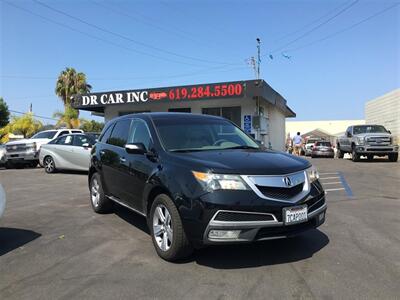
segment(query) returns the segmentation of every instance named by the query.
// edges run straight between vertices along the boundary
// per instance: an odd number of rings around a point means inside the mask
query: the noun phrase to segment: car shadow
[[[295,262],[309,258],[326,246],[329,242],[328,236],[316,229],[314,229],[292,238],[266,241],[247,244],[228,245],[207,247],[196,251],[193,256],[186,261],[182,261],[182,263],[191,261],[195,261],[197,264],[217,269],[231,269],[250,268]]]
[[[40,237],[42,234],[29,230],[14,228],[0,228],[0,256],[1,256],[22,246]]]
[[[137,213],[133,212],[127,208],[124,207],[116,203],[113,203],[114,207],[114,211],[113,212],[119,217],[131,225],[134,226],[150,236],[150,232],[145,217],[140,215]],[[151,242],[150,238],[148,242]]]

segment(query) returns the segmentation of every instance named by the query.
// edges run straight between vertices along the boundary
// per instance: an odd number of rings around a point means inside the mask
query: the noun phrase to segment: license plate
[[[284,224],[287,225],[299,223],[307,221],[307,207],[308,206],[304,205],[303,206],[299,206],[287,208],[284,208],[283,210]]]

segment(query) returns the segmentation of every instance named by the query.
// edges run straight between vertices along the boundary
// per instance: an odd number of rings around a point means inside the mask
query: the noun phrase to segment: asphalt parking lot
[[[321,174],[321,179],[327,191],[328,210],[326,223],[320,228],[288,240],[276,240],[250,245],[209,247],[198,251],[189,259],[179,263],[169,263],[160,259],[153,248],[144,218],[121,207],[117,208],[115,214],[96,215],[90,207],[87,185],[87,175],[83,173],[62,173],[48,175],[41,169],[0,170],[0,181],[7,193],[7,207],[0,224],[0,299],[144,299],[183,298],[234,299],[249,298],[270,299],[294,298],[355,299],[398,299],[400,292],[400,224],[399,220],[400,204],[400,163],[390,163],[382,161],[353,163],[349,160],[313,159]]]

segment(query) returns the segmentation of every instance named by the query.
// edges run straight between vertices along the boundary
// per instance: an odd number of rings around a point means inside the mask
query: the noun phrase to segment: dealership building
[[[96,115],[104,116],[106,122],[116,117],[132,113],[153,112],[182,112],[215,115],[225,117],[239,126],[247,133],[274,149],[283,150],[285,141],[285,119],[289,117],[295,117],[295,113],[288,107],[286,100],[263,80],[251,80],[247,81],[240,81],[192,85],[142,89],[100,92],[74,96],[73,105],[77,109],[89,111]]]

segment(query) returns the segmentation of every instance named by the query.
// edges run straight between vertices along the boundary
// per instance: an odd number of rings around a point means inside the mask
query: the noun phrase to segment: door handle
[[[124,157],[120,157],[120,162],[126,162],[126,159]]]
[[[100,150],[99,153],[100,155],[104,155],[105,153],[105,151],[104,150]]]

